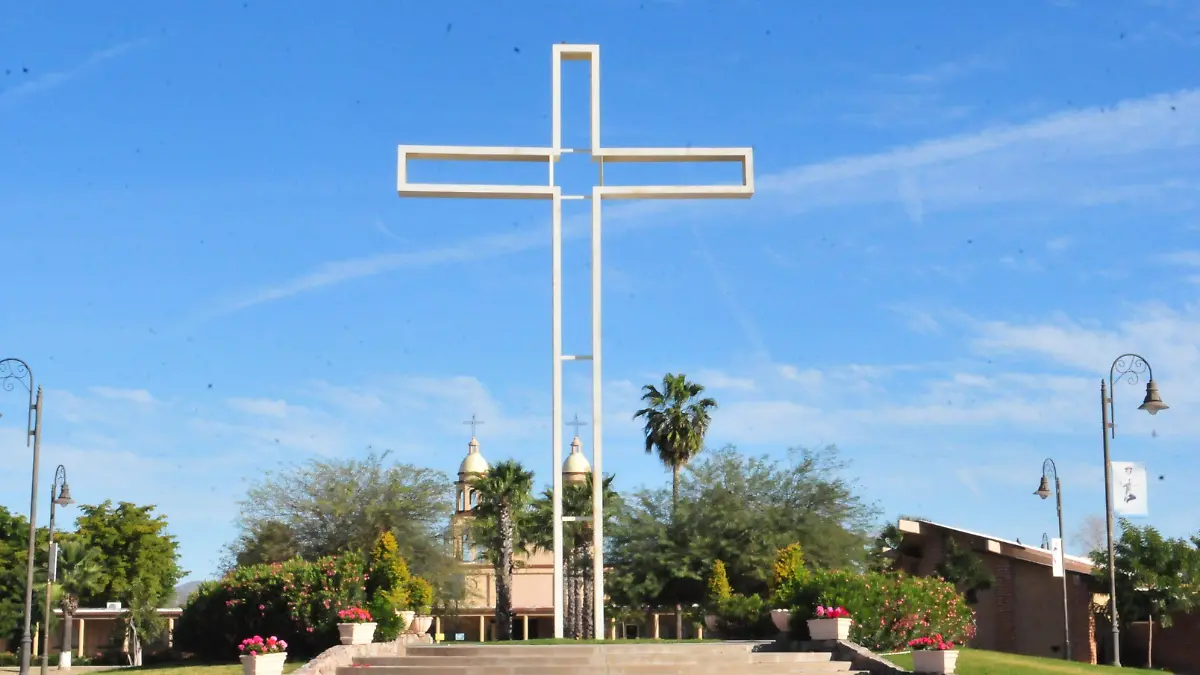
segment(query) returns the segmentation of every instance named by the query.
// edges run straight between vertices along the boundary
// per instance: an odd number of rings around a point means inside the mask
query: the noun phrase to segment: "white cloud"
[[[65,70],[46,73],[28,81],[0,92],[0,107],[14,104],[36,94],[50,90],[84,74],[88,71],[102,64],[148,44],[148,40],[135,40],[116,44],[93,53],[82,62]]]
[[[246,398],[232,398],[228,400],[229,406],[238,411],[252,415],[283,418],[288,416],[289,406],[286,401],[281,400]]]
[[[112,400],[123,401],[144,405],[149,405],[157,402],[155,398],[145,389],[125,389],[101,386],[94,386],[89,388],[89,391],[103,398]]]

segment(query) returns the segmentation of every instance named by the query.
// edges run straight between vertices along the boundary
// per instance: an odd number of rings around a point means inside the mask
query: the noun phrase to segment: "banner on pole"
[[[1123,516],[1148,516],[1147,494],[1148,490],[1147,474],[1144,465],[1138,463],[1113,461],[1110,465],[1113,483],[1113,491],[1114,513]]]
[[[56,576],[59,554],[59,550],[57,542],[51,542],[50,545],[49,562],[48,577],[51,584],[57,580]]]
[[[1055,538],[1051,540],[1050,546],[1052,554],[1052,573],[1054,578],[1060,578],[1064,576],[1065,572],[1064,552],[1061,538]]]

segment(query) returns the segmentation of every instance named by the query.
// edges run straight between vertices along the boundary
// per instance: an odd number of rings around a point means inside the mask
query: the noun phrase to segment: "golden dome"
[[[478,475],[485,474],[490,470],[490,466],[487,461],[479,451],[479,442],[473,437],[469,444],[469,452],[460,465],[459,470],[460,476],[466,474],[474,474]]]
[[[581,443],[578,437],[575,437],[571,444],[571,452],[564,462],[562,470],[565,479],[569,482],[586,480],[586,476],[591,473],[591,465],[581,451]]]

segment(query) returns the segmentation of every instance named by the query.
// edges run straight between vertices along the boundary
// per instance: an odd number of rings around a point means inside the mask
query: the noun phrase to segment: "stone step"
[[[667,664],[605,664],[571,665],[562,664],[546,665],[511,664],[506,661],[499,660],[485,665],[453,665],[371,666],[369,675],[828,675],[832,673],[851,673],[849,663],[832,661],[801,663],[747,663],[734,665],[692,664],[671,663]],[[338,675],[364,675],[362,667],[349,666],[337,669]]]
[[[482,655],[497,657],[537,654],[576,655],[614,654],[621,653],[644,654],[652,653],[667,654],[677,653],[711,655],[732,654],[745,654],[766,648],[775,643],[759,641],[721,641],[687,643],[651,643],[555,644],[549,645],[527,644],[469,644],[414,645],[407,647],[406,654],[414,656],[465,656]]]
[[[831,654],[823,652],[734,653],[721,655],[676,653],[672,654],[618,652],[595,655],[535,654],[520,654],[502,657],[481,655],[462,656],[454,655],[429,655],[355,658],[355,664],[374,667],[395,666],[428,666],[432,665],[479,666],[500,663],[513,666],[560,665],[581,666],[592,665],[653,664],[736,665],[760,663],[827,663],[831,661]]]

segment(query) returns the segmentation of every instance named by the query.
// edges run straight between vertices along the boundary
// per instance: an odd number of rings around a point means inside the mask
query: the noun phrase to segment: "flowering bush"
[[[324,558],[311,562],[298,559],[279,564],[249,566],[235,569],[220,580],[202,584],[190,598],[176,624],[174,635],[176,649],[200,658],[216,660],[234,650],[246,634],[288,635],[291,653],[303,656],[314,656],[339,642],[336,626],[338,610],[364,606],[368,576],[365,559],[356,553],[351,552],[341,556]]]
[[[789,585],[797,583],[807,579],[810,573],[805,564],[803,550],[797,542],[777,550],[772,569],[772,577],[769,585],[770,595],[768,599],[769,603],[773,608],[784,609],[789,608],[787,604],[786,589]]]
[[[370,623],[372,620],[371,614],[367,610],[357,607],[350,608],[338,611],[337,615],[340,623]]]
[[[922,651],[926,650],[933,651],[945,651],[955,649],[955,645],[951,642],[944,640],[942,634],[936,634],[932,636],[921,637],[908,641],[908,647],[915,651]]]
[[[843,607],[829,607],[817,606],[815,613],[816,618],[838,619],[851,617],[850,613]]]
[[[911,640],[930,635],[942,635],[947,643],[964,644],[976,634],[973,613],[953,585],[938,578],[913,577],[901,574],[866,573],[821,570],[814,572],[806,579],[785,584],[791,612],[791,630],[796,639],[805,640],[808,636],[806,620],[814,617],[816,607],[844,608],[854,619],[850,634],[851,640],[873,651],[893,651],[903,649]]]
[[[287,647],[287,642],[272,636],[264,640],[261,636],[256,636],[241,641],[238,648],[243,654],[253,656],[280,653],[286,652]]]

